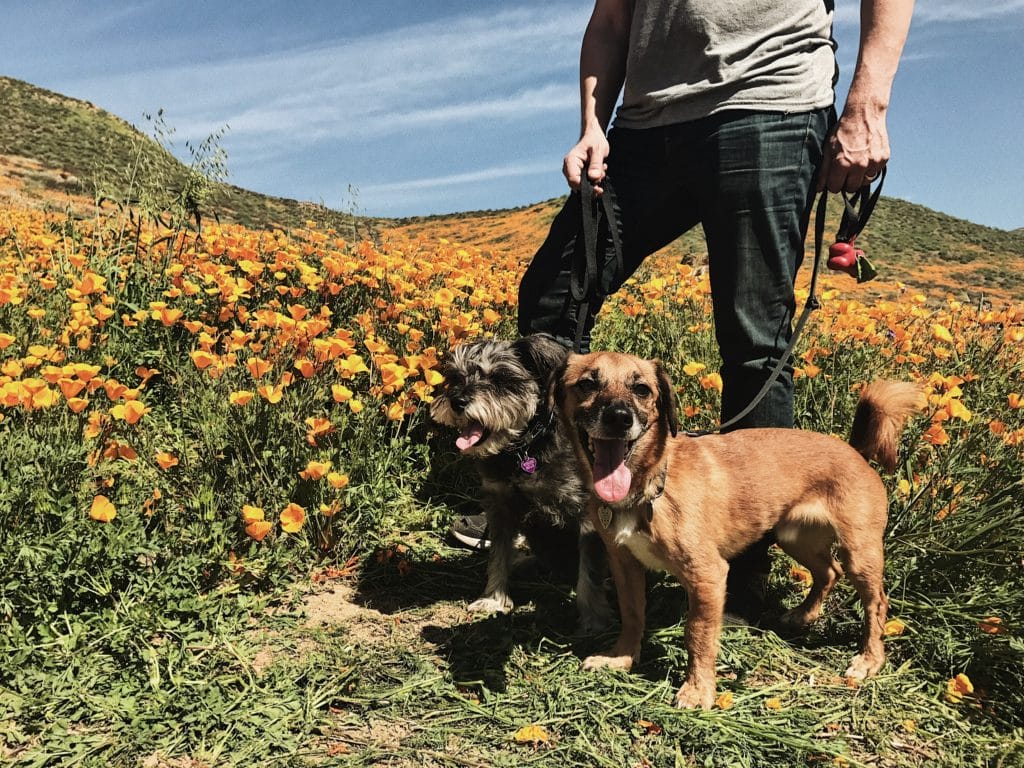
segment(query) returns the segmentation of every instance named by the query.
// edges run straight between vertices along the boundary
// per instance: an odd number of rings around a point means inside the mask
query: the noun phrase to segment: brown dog
[[[687,678],[675,697],[677,706],[710,708],[715,700],[715,666],[729,560],[773,528],[780,547],[812,572],[814,584],[803,603],[782,617],[790,625],[804,626],[818,617],[824,599],[844,568],[865,607],[861,651],[852,660],[845,676],[861,679],[876,673],[884,663],[883,628],[888,610],[883,585],[883,536],[887,518],[887,495],[882,481],[865,459],[874,459],[890,471],[895,466],[897,441],[906,417],[923,405],[922,392],[912,383],[878,381],[865,388],[859,401],[850,445],[824,434],[788,429],[752,429],[698,437],[678,435],[673,386],[660,363],[617,353],[572,354],[552,382],[551,397],[574,443],[586,487],[592,491],[586,508],[607,547],[620,605],[621,633],[609,653],[586,658],[584,668],[612,667],[629,669],[638,658],[645,622],[645,567],[670,571],[687,589],[689,612],[686,629]],[[831,553],[835,543],[842,566]]]

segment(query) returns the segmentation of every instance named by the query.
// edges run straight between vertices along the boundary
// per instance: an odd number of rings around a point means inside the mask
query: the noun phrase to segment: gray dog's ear
[[[668,374],[660,360],[655,360],[655,364],[658,383],[660,405],[660,416],[669,430],[672,437],[676,437],[679,429],[676,396],[674,387]]]
[[[513,348],[525,367],[536,376],[539,381],[546,381],[552,372],[563,364],[570,350],[550,335],[543,333],[529,334],[512,343]]]

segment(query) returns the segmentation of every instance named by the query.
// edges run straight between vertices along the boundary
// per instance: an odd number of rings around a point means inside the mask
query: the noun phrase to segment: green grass
[[[20,766],[631,766],[1024,766],[1024,490],[1022,453],[996,433],[1024,429],[1024,410],[1009,410],[1006,393],[1020,392],[1024,364],[1016,334],[1024,315],[1010,310],[989,323],[965,307],[901,303],[899,312],[830,304],[814,317],[798,353],[814,352],[819,375],[798,380],[797,417],[805,428],[845,435],[852,418],[855,384],[872,377],[958,377],[970,419],[949,418],[947,445],[922,442],[929,418],[914,419],[906,432],[898,472],[884,478],[892,494],[885,575],[893,613],[907,630],[887,640],[889,663],[878,677],[853,688],[840,677],[859,634],[859,607],[845,582],[830,596],[825,617],[804,636],[784,639],[769,629],[727,628],[718,662],[718,692],[733,694],[731,708],[682,713],[670,705],[684,669],[682,589],[669,578],[650,576],[649,629],[638,668],[629,673],[584,673],[580,660],[612,639],[576,637],[571,589],[525,562],[514,585],[517,610],[509,617],[471,617],[464,607],[484,586],[484,557],[444,545],[444,533],[453,515],[477,510],[475,475],[451,448],[451,434],[430,425],[423,402],[401,421],[387,419],[370,387],[380,382],[380,369],[347,381],[368,406],[358,414],[331,400],[332,370],[296,382],[274,407],[257,398],[242,411],[228,404],[228,393],[254,384],[241,359],[215,380],[192,364],[197,335],[150,319],[133,326],[123,318],[167,298],[181,251],[143,242],[115,211],[98,239],[87,238],[81,221],[49,219],[39,232],[15,211],[2,212],[16,222],[0,240],[0,288],[27,285],[25,302],[0,304],[0,330],[15,339],[0,355],[0,365],[21,364],[57,342],[75,303],[67,290],[80,279],[72,255],[106,278],[114,313],[85,349],[65,344],[69,359],[96,362],[105,376],[136,384],[139,364],[162,371],[140,393],[151,412],[135,427],[115,420],[90,439],[86,420],[64,408],[0,408],[0,709],[0,762]],[[405,320],[442,352],[450,341],[439,328],[482,296],[505,316],[492,331],[510,337],[513,325],[500,264],[477,258],[468,274],[416,277],[414,270],[451,254],[409,250],[366,266],[382,245],[339,245],[299,232],[258,242],[246,259],[283,260],[242,302],[251,313],[276,303],[309,276],[285,257],[300,253],[322,276],[335,249],[358,265],[343,272],[356,279],[336,295],[307,291],[282,303],[330,309],[335,327],[351,328],[362,351],[372,332],[398,350],[410,339],[398,328]],[[684,426],[708,427],[717,412],[719,395],[683,370],[688,361],[718,365],[707,303],[695,295],[670,301],[647,299],[648,313],[632,319],[612,305],[602,316],[594,345],[664,358],[684,404],[701,408]],[[239,515],[243,504],[258,504],[274,515],[291,500],[311,511],[303,530],[252,541]],[[221,295],[188,270],[199,289],[174,301],[225,341],[245,326],[236,313],[220,321]],[[785,557],[777,553],[771,585],[772,616],[801,598]],[[342,493],[297,476],[311,457],[329,459],[351,479]],[[119,515],[107,525],[89,519],[90,500],[103,491],[116,501]],[[469,287],[451,307],[417,301],[464,277]],[[305,419],[329,415],[337,431],[310,447]],[[958,702],[946,700],[947,682],[968,674],[977,691]],[[276,375],[308,350],[294,339],[278,350]],[[101,455],[112,439],[132,445],[139,460]],[[164,471],[152,460],[157,451],[172,451],[181,463]],[[954,329],[953,345],[935,341],[934,323]],[[258,342],[273,350],[279,332],[258,327]],[[1004,633],[983,633],[979,621],[1000,616]],[[921,359],[899,360],[904,332]],[[543,728],[532,742],[515,739],[529,724]],[[27,267],[50,266],[50,289]],[[642,295],[647,271],[623,291]],[[340,505],[330,518],[313,511],[332,500]]]
[[[682,589],[669,579],[652,576],[648,634],[639,668],[630,673],[583,673],[579,660],[612,639],[575,637],[570,589],[526,568],[515,584],[519,608],[509,617],[473,618],[463,607],[482,588],[484,559],[440,542],[450,510],[472,510],[473,478],[418,416],[401,432],[375,420],[353,435],[363,462],[332,548],[322,551],[312,530],[269,547],[241,540],[232,515],[245,479],[232,473],[252,464],[240,451],[247,441],[279,450],[282,469],[266,481],[293,492],[289,458],[301,449],[284,438],[297,411],[267,412],[262,426],[209,417],[189,427],[190,414],[216,414],[197,389],[171,401],[193,404],[179,416],[192,485],[180,485],[153,519],[126,514],[107,527],[82,519],[70,495],[88,472],[82,444],[58,442],[44,424],[5,428],[0,461],[15,470],[0,500],[5,537],[0,556],[8,580],[0,590],[0,612],[9,627],[0,646],[0,744],[14,765],[229,765],[564,766],[831,765],[945,766],[1024,765],[1024,646],[1019,635],[1022,521],[1019,455],[1003,452],[983,429],[965,424],[947,450],[931,457],[925,486],[893,502],[887,580],[894,614],[907,623],[908,632],[887,642],[891,661],[878,678],[851,688],[839,676],[857,640],[860,610],[845,583],[830,600],[826,617],[805,637],[785,640],[768,630],[726,629],[719,659],[719,691],[734,693],[730,709],[681,713],[670,705],[684,666]],[[831,357],[825,376],[801,382],[799,408],[803,421],[825,431],[843,431],[853,404],[845,389],[880,361],[865,347]],[[687,337],[683,315],[647,317],[646,344],[661,352]],[[362,564],[352,575],[326,582],[339,588],[333,596],[309,576],[356,553]],[[965,671],[985,694],[954,705],[943,699],[948,678]],[[631,325],[613,315],[602,326],[601,346],[636,347]],[[800,596],[779,553],[770,597],[790,605]],[[975,391],[979,423],[1005,383],[1001,366]],[[1010,634],[980,634],[976,621],[993,613],[1007,618]],[[514,735],[531,723],[543,727],[547,742],[518,743]],[[955,481],[963,484],[956,513],[936,522]],[[904,469],[910,475],[923,457],[911,451]],[[687,356],[714,349],[706,337]],[[995,460],[984,470],[976,462],[981,452]],[[713,397],[696,387],[691,399]],[[907,438],[915,445],[920,423]]]

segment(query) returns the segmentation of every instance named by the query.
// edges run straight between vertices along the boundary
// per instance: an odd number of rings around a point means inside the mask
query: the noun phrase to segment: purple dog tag
[[[538,463],[536,458],[527,456],[521,461],[520,466],[523,471],[528,474],[532,474],[536,472],[538,467]]]

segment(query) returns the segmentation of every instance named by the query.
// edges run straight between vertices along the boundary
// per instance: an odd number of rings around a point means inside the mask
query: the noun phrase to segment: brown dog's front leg
[[[686,629],[686,642],[688,657],[686,680],[677,693],[675,699],[677,707],[711,709],[715,701],[715,668],[726,590],[727,563],[723,561],[703,564],[700,578],[692,580],[681,579],[687,586],[689,608]]]
[[[638,659],[645,626],[646,594],[645,568],[629,550],[602,536],[607,546],[610,566],[616,588],[621,620],[620,634],[613,648],[605,654],[593,655],[584,660],[583,667],[588,670],[603,667],[610,667],[629,670]]]

